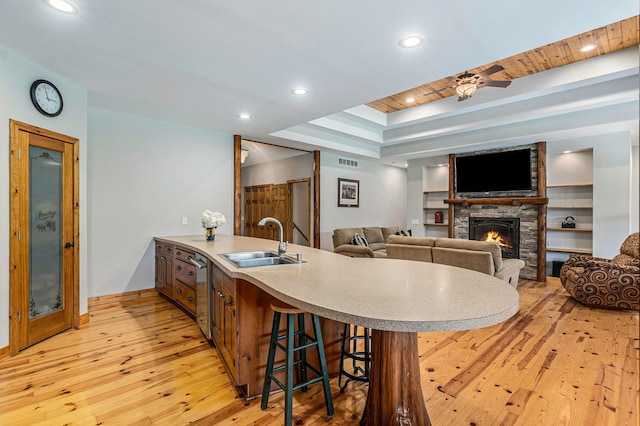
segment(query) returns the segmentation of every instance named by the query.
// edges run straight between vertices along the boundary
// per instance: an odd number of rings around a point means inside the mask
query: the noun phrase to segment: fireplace
[[[519,258],[519,246],[520,238],[519,234],[520,224],[520,219],[516,218],[502,217],[498,218],[482,217],[469,217],[469,240],[493,241],[498,243],[502,250],[502,254],[503,258]]]

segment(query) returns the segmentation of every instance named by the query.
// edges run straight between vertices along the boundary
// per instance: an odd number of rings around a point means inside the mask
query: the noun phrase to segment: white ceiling
[[[579,111],[590,110],[596,127],[602,115],[616,117],[614,125],[637,127],[637,116],[616,115],[616,108],[638,102],[638,51],[617,53],[615,65],[589,66],[579,63],[516,80],[508,89],[484,88],[468,101],[460,102],[454,97],[384,116],[362,104],[639,14],[638,0],[562,0],[515,1],[495,0],[463,3],[432,0],[350,0],[297,1],[263,0],[206,1],[198,0],[73,0],[81,12],[76,15],[59,14],[40,0],[3,0],[0,4],[0,45],[88,89],[88,106],[230,133],[247,139],[309,149],[321,149],[398,162],[467,148],[498,124],[531,125],[536,119],[561,116],[566,120]],[[415,49],[399,48],[398,39],[413,32],[423,35],[426,43]],[[512,143],[517,138],[510,134],[484,136],[492,144]],[[294,96],[290,90],[301,86],[310,90],[307,96]],[[561,131],[550,124],[536,127],[550,133]],[[250,113],[251,120],[240,120],[239,113]]]

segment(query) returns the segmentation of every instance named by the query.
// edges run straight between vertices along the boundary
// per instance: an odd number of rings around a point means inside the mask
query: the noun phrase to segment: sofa
[[[339,228],[334,230],[332,235],[334,251],[336,253],[351,257],[363,257],[374,258],[387,257],[386,250],[386,244],[389,237],[395,233],[402,233],[400,227],[396,226],[392,227],[370,227],[348,228]],[[366,240],[366,245],[354,245],[352,242],[356,234],[362,237]]]
[[[520,270],[525,266],[525,262],[519,259],[503,259],[501,248],[497,243],[493,242],[446,238],[414,237],[391,235],[386,246],[387,258],[393,258],[429,262],[459,267],[473,270],[491,275],[503,280],[517,289]]]
[[[633,310],[640,311],[640,234],[636,232],[625,239],[620,248],[620,252],[612,260],[585,255],[572,254],[560,269],[560,279],[563,286],[569,295],[579,302],[587,306],[592,307],[621,310]]]

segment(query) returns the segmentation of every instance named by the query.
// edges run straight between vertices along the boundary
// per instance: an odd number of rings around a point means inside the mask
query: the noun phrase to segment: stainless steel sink
[[[279,257],[277,253],[271,252],[259,251],[257,252],[242,252],[221,254],[219,255],[240,268],[245,268],[263,266],[289,264],[301,263],[303,262],[298,262],[294,259],[289,257]]]

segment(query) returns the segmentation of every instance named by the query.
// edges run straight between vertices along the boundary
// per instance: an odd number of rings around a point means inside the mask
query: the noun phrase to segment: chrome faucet
[[[258,222],[258,226],[265,226],[266,223],[271,222],[278,224],[280,234],[279,235],[278,256],[283,257],[288,247],[288,243],[283,241],[283,227],[280,221],[272,217],[265,217]]]

